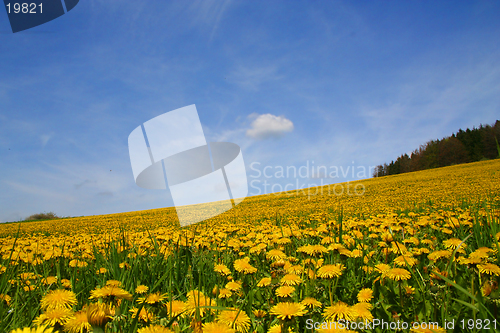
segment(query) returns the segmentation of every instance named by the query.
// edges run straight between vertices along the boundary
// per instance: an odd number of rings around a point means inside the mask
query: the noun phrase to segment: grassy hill
[[[354,321],[418,322],[437,323],[440,328],[452,319],[462,332],[472,332],[461,319],[476,318],[493,327],[499,301],[500,251],[500,160],[492,160],[283,193],[248,197],[234,209],[200,223],[180,229],[174,208],[36,222],[11,223],[0,227],[0,331],[7,332],[15,328],[48,324],[62,332],[86,332],[91,327],[97,332],[204,332],[230,332],[329,331],[310,327],[311,322],[337,321],[342,318]],[[384,328],[379,327],[371,331],[383,333]]]

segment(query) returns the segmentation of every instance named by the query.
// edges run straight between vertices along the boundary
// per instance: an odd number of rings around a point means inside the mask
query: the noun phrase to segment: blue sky
[[[229,141],[241,146],[249,180],[257,179],[257,169],[307,165],[368,168],[389,161],[429,140],[444,137],[462,128],[494,123],[500,114],[500,1],[450,1],[428,2],[390,1],[149,1],[81,0],[73,10],[57,19],[29,30],[12,34],[5,10],[0,12],[0,221],[16,221],[35,213],[52,211],[61,216],[94,215],[173,206],[169,191],[142,189],[135,184],[128,152],[127,137],[140,124],[163,113],[192,104],[196,105],[208,141]],[[363,177],[347,175],[339,178],[323,178],[323,183],[334,183]],[[283,185],[297,180],[274,177],[269,182]],[[313,185],[319,178],[300,179],[300,184]],[[249,195],[257,194],[253,187]]]

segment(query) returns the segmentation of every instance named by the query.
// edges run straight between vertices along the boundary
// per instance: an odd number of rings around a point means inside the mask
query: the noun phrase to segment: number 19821
[[[7,4],[6,5],[8,13],[9,14],[10,14],[12,9],[13,14],[14,13],[29,13],[31,14],[42,13],[42,4],[41,2],[38,6],[36,3],[29,3],[31,4],[26,3],[22,3],[22,4],[18,3],[14,3],[11,9],[11,4],[9,3]],[[37,10],[39,6],[39,11],[37,11]]]
[[[493,329],[497,330],[497,320],[495,319],[491,321],[488,319],[483,319],[485,320],[479,319],[475,320],[473,319],[469,319],[467,320],[463,319],[461,320],[460,321],[462,330],[463,329],[467,328],[472,329],[487,329],[485,330]]]

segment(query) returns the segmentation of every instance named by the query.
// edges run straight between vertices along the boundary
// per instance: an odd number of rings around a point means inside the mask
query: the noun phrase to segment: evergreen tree
[[[443,138],[442,140],[432,140],[428,142],[412,152],[410,156],[407,154],[402,155],[388,164],[379,165],[374,169],[373,177],[379,177],[383,176],[427,169],[477,161],[484,159],[500,158],[500,120],[497,120],[493,126],[487,125],[483,126],[482,124],[477,128],[463,130],[459,129],[457,133],[453,133],[450,137]]]

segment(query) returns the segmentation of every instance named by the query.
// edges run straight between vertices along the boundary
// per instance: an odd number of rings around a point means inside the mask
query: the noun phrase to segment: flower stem
[[[403,301],[402,286],[401,287],[402,283],[400,279],[399,281],[399,285],[400,301],[401,309],[403,309]]]

